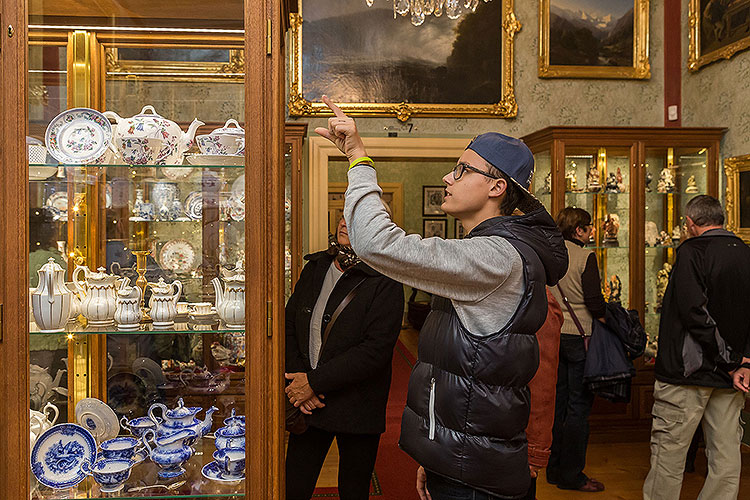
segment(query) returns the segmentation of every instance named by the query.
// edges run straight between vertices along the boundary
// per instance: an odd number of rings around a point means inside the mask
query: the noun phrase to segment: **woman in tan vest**
[[[600,278],[596,254],[590,249],[585,247],[589,242],[594,232],[591,215],[581,208],[567,207],[557,215],[557,224],[565,240],[569,256],[568,272],[551,291],[562,307],[564,317],[560,347],[552,449],[547,470],[547,481],[563,489],[569,489],[587,492],[595,492],[605,490],[602,483],[586,476],[584,472],[589,431],[588,420],[594,397],[584,384],[583,378],[586,353],[583,336],[590,336],[593,318],[604,321],[605,303],[601,290]],[[580,326],[580,330],[561,296],[561,289]]]

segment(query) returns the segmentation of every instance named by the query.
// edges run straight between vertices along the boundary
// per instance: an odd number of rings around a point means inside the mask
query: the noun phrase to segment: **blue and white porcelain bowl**
[[[92,476],[99,485],[102,493],[111,493],[116,492],[123,488],[124,484],[130,476],[131,470],[135,463],[133,460],[121,459],[99,459],[92,466],[88,461],[84,461],[81,465],[81,471],[85,474]]]
[[[137,463],[142,461],[143,457],[136,454],[143,445],[137,438],[126,436],[120,436],[115,438],[105,441],[100,444],[101,458],[113,460],[118,459],[133,460]]]

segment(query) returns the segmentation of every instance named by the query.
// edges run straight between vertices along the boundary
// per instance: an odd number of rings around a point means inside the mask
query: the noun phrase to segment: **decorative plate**
[[[95,436],[99,442],[115,438],[119,432],[119,422],[115,413],[107,404],[100,400],[95,398],[83,398],[75,407],[76,421]]]
[[[63,112],[58,115],[49,123],[45,135],[45,144],[48,151],[55,159],[64,164],[83,164],[94,161],[104,154],[110,143],[112,135],[112,129],[109,120],[101,113],[95,110],[87,108],[75,108]]]
[[[31,455],[31,470],[40,483],[53,489],[64,489],[72,487],[84,480],[87,476],[81,470],[81,464],[85,460],[91,463],[95,463],[97,445],[91,433],[79,425],[68,423],[55,425],[43,433],[34,444]]]
[[[241,221],[245,219],[245,215],[244,192],[241,198],[234,198],[231,200],[230,216],[233,220],[237,221]]]
[[[245,188],[245,175],[241,174],[232,184],[231,191],[233,198],[242,198],[244,202]]]
[[[58,191],[49,196],[45,202],[45,207],[52,215],[54,220],[67,221],[68,213],[68,197],[66,191]]]
[[[244,155],[221,155],[199,154],[188,154],[186,157],[188,163],[194,165],[227,166],[240,166],[244,164]]]
[[[189,193],[185,200],[184,206],[187,217],[193,220],[202,220],[202,208],[203,204],[202,193],[197,191]]]
[[[133,372],[138,376],[151,381],[157,386],[165,384],[167,382],[162,370],[158,363],[151,359],[144,357],[136,358],[132,365]]]
[[[107,393],[108,403],[117,415],[124,416],[130,420],[138,416],[144,415],[148,409],[147,401],[149,396],[147,387],[139,377],[132,373],[123,371],[109,377],[107,381]]]
[[[178,272],[188,272],[194,269],[195,265],[196,255],[195,251],[191,243],[184,239],[167,241],[159,252],[159,262],[163,268]]]
[[[225,478],[220,465],[215,461],[213,461],[203,466],[201,472],[204,477],[210,480],[229,484],[238,482],[245,479],[245,474],[243,473],[240,477],[234,478]]]

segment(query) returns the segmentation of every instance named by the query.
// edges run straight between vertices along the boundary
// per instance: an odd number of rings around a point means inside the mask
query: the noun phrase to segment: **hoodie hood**
[[[517,240],[531,247],[544,265],[547,286],[555,286],[568,270],[568,254],[563,237],[551,216],[541,204],[533,210],[523,215],[500,216],[487,219],[474,228],[466,237],[499,235],[509,240]]]

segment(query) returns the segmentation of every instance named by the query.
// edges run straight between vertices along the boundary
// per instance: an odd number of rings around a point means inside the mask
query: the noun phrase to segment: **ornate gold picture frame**
[[[651,75],[649,59],[649,0],[624,0],[618,11],[607,11],[607,4],[599,4],[594,0],[568,0],[563,4],[556,0],[539,0],[539,37],[538,76],[548,78],[600,78],[623,79],[649,79]],[[601,43],[601,50],[582,53],[576,50],[576,45],[597,48]],[[566,47],[564,40],[569,41],[583,34],[591,38],[590,43],[579,39]],[[602,64],[581,64],[593,60]],[[622,12],[631,3],[632,9]],[[632,22],[632,33],[627,30]],[[632,43],[632,58],[629,48]]]
[[[244,51],[240,49],[190,46],[183,49],[187,55],[192,51],[202,51],[212,56],[210,60],[199,61],[183,60],[156,60],[148,58],[134,59],[124,59],[120,53],[130,48],[121,49],[116,47],[105,48],[105,59],[107,78],[114,80],[125,79],[137,79],[151,81],[223,81],[232,80],[240,82],[244,80]],[[135,49],[146,53],[166,47],[140,47]]]
[[[693,72],[706,65],[721,59],[729,59],[737,53],[750,47],[750,1],[721,2],[714,0],[690,0],[689,7],[689,30],[688,69]]]
[[[497,24],[497,32],[500,50],[497,56],[500,61],[500,74],[495,93],[499,96],[498,102],[476,103],[450,103],[439,96],[435,101],[403,98],[402,102],[357,102],[354,98],[342,103],[332,96],[346,113],[353,116],[374,116],[391,115],[404,122],[413,116],[451,116],[512,118],[518,114],[513,83],[514,38],[521,28],[521,23],[517,20],[513,9],[515,0],[495,0],[487,4],[480,4],[480,8],[500,7],[501,16]],[[303,86],[303,65],[304,21],[303,1],[299,0],[299,14],[291,14],[289,48],[289,116],[331,116],[328,108],[319,100],[320,96],[306,95]],[[364,0],[356,0],[360,4],[354,5],[352,1],[346,9],[361,8],[359,26],[344,24],[344,20],[332,17],[332,27],[320,27],[320,20],[316,19],[319,31],[331,36],[345,36],[342,31],[357,31],[363,26],[378,22],[381,17],[364,18],[368,13]],[[400,23],[406,19],[382,18],[383,22]],[[421,27],[408,26],[412,30],[427,30],[429,20]],[[349,61],[354,65],[360,61],[350,57]],[[327,2],[316,2],[316,6],[324,6]],[[404,40],[396,40],[392,43],[405,43]],[[343,43],[333,44],[339,47],[347,45]],[[330,76],[331,81],[336,82],[336,76]],[[430,47],[425,46],[424,51],[429,53]],[[386,77],[381,76],[380,81],[388,81]],[[305,65],[311,64],[309,56]],[[367,56],[377,54],[368,51]],[[349,19],[354,18],[350,12]],[[453,37],[452,31],[447,32]]]
[[[727,219],[726,228],[733,232],[746,241],[750,241],[750,154],[746,155],[728,158],[724,159],[724,169],[727,181],[726,196],[726,211]]]

